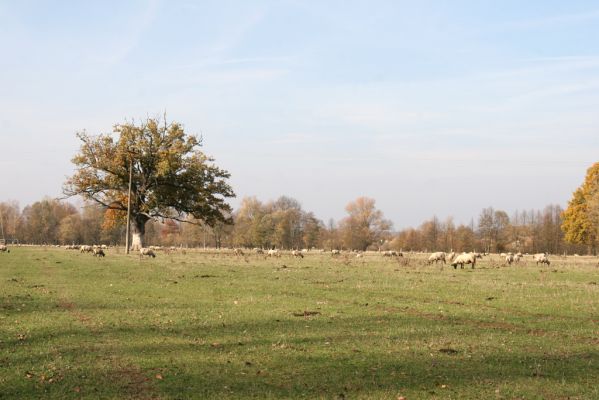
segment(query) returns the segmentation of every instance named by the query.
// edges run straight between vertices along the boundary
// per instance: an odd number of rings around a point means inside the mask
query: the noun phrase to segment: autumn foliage
[[[128,199],[129,172],[132,171],[131,221],[134,247],[141,246],[146,222],[151,219],[171,219],[181,221],[201,221],[209,226],[231,221],[230,215],[231,209],[225,200],[235,195],[228,183],[229,173],[213,164],[213,159],[200,151],[201,140],[195,136],[186,134],[182,125],[176,122],[168,123],[160,119],[149,118],[139,123],[127,123],[116,125],[112,134],[88,135],[85,131],[77,135],[82,143],[80,151],[72,160],[76,167],[76,173],[66,181],[63,192],[68,196],[79,196],[99,204],[111,211],[105,215],[105,227],[109,228],[115,225],[128,209]]]
[[[599,221],[599,162],[594,164],[587,170],[587,174],[583,183],[573,194],[572,198],[568,204],[568,208],[564,211],[562,228],[564,232],[566,240],[571,243],[585,244],[593,251],[597,248]]]

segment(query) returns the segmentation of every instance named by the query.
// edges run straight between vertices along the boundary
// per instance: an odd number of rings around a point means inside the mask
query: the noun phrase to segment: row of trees
[[[5,237],[10,240],[16,240],[22,243],[47,244],[96,243],[120,243],[124,237],[124,226],[118,226],[110,227],[105,225],[104,217],[106,212],[100,207],[91,205],[80,209],[69,203],[48,198],[46,198],[20,209],[18,203],[13,201],[0,203],[1,226]]]
[[[476,224],[455,226],[450,218],[442,223],[435,217],[415,229],[408,229],[395,234],[391,233],[392,225],[375,206],[374,199],[362,197],[346,205],[347,217],[336,223],[332,221],[326,226],[311,213],[304,211],[296,200],[285,197],[264,204],[255,198],[244,199],[239,210],[233,213],[226,199],[236,196],[227,181],[229,173],[214,164],[214,160],[201,151],[202,138],[187,134],[180,122],[167,123],[165,118],[148,118],[138,123],[131,122],[115,125],[111,133],[90,136],[85,132],[77,133],[82,146],[74,158],[75,172],[65,183],[62,191],[67,197],[80,196],[89,204],[81,211],[67,203],[46,199],[26,207],[21,211],[16,203],[2,203],[1,228],[10,236],[28,243],[122,243],[124,222],[129,220],[133,249],[144,246],[144,238],[150,242],[197,245],[199,240],[206,245],[208,237],[217,248],[223,244],[230,246],[296,248],[316,247],[364,250],[370,248],[392,247],[416,250],[458,250],[501,251],[506,250],[562,252],[583,247],[594,253],[599,239],[599,162],[589,169],[584,183],[575,193],[565,213],[559,206],[549,206],[543,211],[516,213],[511,219],[506,212],[489,208],[482,210]]]
[[[346,206],[347,216],[338,222],[332,220],[325,224],[311,212],[305,211],[297,200],[284,196],[274,201],[262,202],[254,197],[244,198],[239,207],[232,215],[233,224],[219,223],[211,227],[202,223],[189,224],[169,219],[148,221],[145,231],[145,239],[148,244],[171,246],[248,247],[296,249],[307,248],[373,250],[386,249],[425,251],[469,251],[473,250],[493,252],[510,251],[564,253],[584,253],[589,247],[584,243],[569,243],[562,228],[566,214],[559,205],[548,205],[544,210],[518,211],[509,216],[505,211],[486,208],[481,211],[476,222],[456,225],[451,217],[443,221],[434,216],[417,227],[392,232],[392,225],[376,207],[374,199],[360,197]],[[124,222],[115,223],[109,211],[102,207],[91,203],[78,208],[66,202],[52,199],[44,199],[20,210],[16,202],[0,203],[1,220],[5,236],[16,239],[23,243],[52,244],[90,243],[95,244],[123,244],[125,235]]]
[[[243,199],[238,210],[231,215],[232,225],[224,221],[208,225],[190,216],[181,221],[165,218],[154,218],[145,225],[145,240],[148,244],[219,247],[228,246],[271,248],[348,248],[364,250],[370,246],[382,243],[390,237],[391,222],[385,220],[381,211],[376,209],[374,200],[362,197],[347,205],[348,216],[337,224],[331,221],[328,228],[311,212],[304,211],[299,202],[292,198],[283,196],[276,200],[263,203],[253,196]],[[94,203],[87,203],[80,209],[67,202],[47,198],[26,207],[21,211],[17,202],[0,203],[0,221],[4,229],[4,236],[22,243],[45,244],[69,244],[76,243],[115,244],[124,242],[125,233],[124,218],[114,218],[113,210]]]
[[[423,223],[417,228],[411,228],[400,231],[391,241],[391,246],[395,249],[409,249],[421,251],[443,250],[466,251],[505,252],[509,251],[534,253],[538,252],[561,253],[583,253],[586,249],[584,245],[566,242],[564,233],[561,228],[563,211],[559,205],[549,205],[544,210],[516,211],[510,218],[505,211],[495,210],[491,207],[483,209],[479,215],[477,223],[473,220],[468,224],[455,225],[451,217],[441,222],[436,216]]]

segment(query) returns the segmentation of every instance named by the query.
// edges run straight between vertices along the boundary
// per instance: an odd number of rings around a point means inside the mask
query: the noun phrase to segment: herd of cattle
[[[453,252],[433,252],[426,260],[427,264],[437,263],[441,262],[446,265],[448,263],[456,269],[459,265],[463,270],[464,265],[471,265],[473,269],[476,264],[477,260],[489,255],[488,253],[466,252],[460,254]],[[245,256],[251,254],[263,255],[265,257],[281,257],[284,253],[296,258],[302,258],[309,253],[326,253],[326,250],[311,249],[293,250],[286,252],[276,249],[265,250],[260,248],[247,249],[237,248],[233,248],[232,254],[236,256]],[[404,257],[403,252],[391,250],[375,252],[345,251],[334,249],[330,251],[331,256],[352,255],[358,258],[362,258],[367,254],[378,254],[384,257]],[[68,250],[77,250],[83,253],[90,253],[96,257],[105,257],[108,246],[104,245],[67,245],[62,247]],[[166,253],[175,252],[184,249],[176,247],[149,246],[138,249],[139,258],[146,257],[150,257],[155,258],[158,251],[162,251]],[[500,259],[504,261],[504,264],[510,265],[521,262],[519,261],[526,256],[520,252],[516,253],[499,253]],[[542,264],[551,265],[547,252],[529,255],[536,264]],[[5,245],[0,245],[0,253],[5,253],[10,252],[9,248]],[[230,249],[220,249],[219,251],[225,253],[231,253]]]

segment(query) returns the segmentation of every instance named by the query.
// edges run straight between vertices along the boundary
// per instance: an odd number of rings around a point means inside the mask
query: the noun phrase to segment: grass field
[[[159,254],[157,258],[144,260],[109,249],[105,260],[61,249],[20,247],[0,256],[0,399],[55,398],[265,399],[269,398],[378,399],[599,399],[599,270],[594,259],[579,261],[554,259],[550,267],[538,267],[530,262],[507,268],[487,257],[473,270],[426,266],[420,258],[396,261],[369,254],[364,260],[326,255],[308,255],[305,259],[242,257],[210,253]]]

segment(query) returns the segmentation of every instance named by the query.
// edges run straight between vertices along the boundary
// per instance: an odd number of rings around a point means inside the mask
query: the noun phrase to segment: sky
[[[566,205],[573,191],[582,183],[587,168],[599,158],[599,1],[508,0],[436,1],[107,1],[97,2],[0,0],[0,168],[2,172],[0,200],[18,200],[22,207],[46,196],[59,197],[65,178],[74,172],[71,160],[80,146],[74,133],[84,130],[91,134],[109,133],[115,123],[166,114],[168,119],[183,123],[187,132],[203,136],[203,150],[232,175],[230,181],[238,197],[230,202],[235,208],[244,196],[255,196],[265,201],[287,194],[323,220],[343,218],[345,205],[359,196],[369,196],[398,229],[419,224],[434,215],[467,223],[488,206],[507,211],[541,209],[550,204]]]

